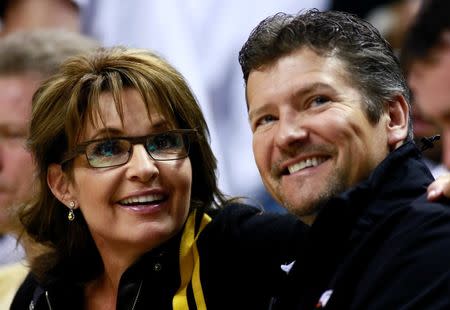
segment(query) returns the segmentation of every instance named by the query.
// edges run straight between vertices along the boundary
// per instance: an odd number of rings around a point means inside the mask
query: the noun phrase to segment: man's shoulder
[[[407,304],[413,305],[412,308],[429,309],[444,309],[438,305],[449,306],[448,283],[450,283],[450,228],[450,207],[444,202],[428,202],[424,196],[401,205],[395,203],[388,209],[382,209],[382,215],[370,224],[366,224],[371,220],[369,216],[359,219],[358,228],[350,238],[349,243],[344,247],[348,249],[339,259],[335,270],[328,275],[328,285],[323,287],[321,292],[333,291],[329,305],[331,309],[395,309]],[[371,216],[376,216],[375,212],[380,210],[372,210]]]
[[[426,230],[430,229],[434,230],[438,229],[450,236],[450,199],[442,199],[439,201],[433,202],[427,201],[426,195],[422,195],[407,206],[403,222],[404,224],[415,225],[416,230],[421,228]]]
[[[428,248],[434,247],[438,243],[442,245],[447,244],[450,249],[450,209],[449,200],[442,200],[438,202],[433,202],[427,201],[426,195],[422,195],[416,199],[404,204],[398,205],[393,204],[378,221],[369,231],[369,234],[380,236],[380,243],[383,239],[385,243],[392,242],[398,242],[400,247],[405,247],[412,243],[413,249]]]
[[[367,260],[361,259],[361,269],[357,276],[359,283],[355,291],[356,297],[351,300],[357,309],[381,309],[392,308],[409,303],[421,309],[442,309],[439,305],[449,306],[448,283],[450,283],[450,233],[450,207],[445,203],[427,202],[426,198],[422,197],[405,206],[397,208],[399,216],[386,217],[386,221],[382,221],[366,239],[368,247],[360,253]],[[347,269],[343,276],[344,279],[352,275],[356,267]],[[376,239],[372,245],[370,238]]]

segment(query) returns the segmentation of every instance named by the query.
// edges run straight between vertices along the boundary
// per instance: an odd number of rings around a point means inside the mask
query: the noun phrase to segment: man
[[[402,61],[406,69],[409,84],[413,93],[418,107],[423,114],[439,126],[442,132],[442,159],[447,168],[450,168],[450,91],[449,83],[450,75],[450,2],[445,0],[431,0],[423,2],[418,14],[407,35],[402,51]]]
[[[413,92],[412,109],[412,118],[415,140],[418,144],[426,138],[441,136],[441,131],[439,127],[422,112],[422,106],[427,102],[421,102],[414,98],[414,94]],[[430,170],[434,178],[437,178],[448,173],[448,169],[442,163],[442,141],[439,139],[434,142],[432,147],[427,149],[423,153],[423,159],[425,163]],[[431,96],[427,101],[434,100]]]
[[[287,282],[274,299],[272,309],[450,309],[450,209],[445,204],[426,202],[426,187],[433,179],[422,160],[420,151],[412,141],[412,131],[410,119],[409,93],[398,62],[391,48],[374,27],[352,15],[339,12],[319,12],[314,10],[295,15],[277,14],[262,21],[253,31],[241,50],[239,58],[246,84],[246,95],[249,118],[253,135],[253,149],[256,163],[265,185],[277,201],[311,227],[307,244],[300,248],[298,258],[289,273]]]
[[[30,0],[2,0],[0,3],[0,18],[1,22],[0,29],[0,37],[20,30],[32,30],[38,28],[51,28],[64,29],[70,31],[77,32],[81,31],[81,23],[79,19],[78,7],[72,0],[42,0],[38,1]]]
[[[28,123],[31,116],[31,105],[32,95],[42,81],[56,71],[60,63],[68,57],[99,46],[96,42],[88,38],[75,33],[48,30],[13,33],[0,39],[0,262],[3,266],[0,270],[0,308],[3,309],[2,305],[7,305],[13,293],[14,285],[18,286],[26,273],[20,265],[11,263],[24,259],[24,254],[17,245],[16,236],[18,232],[18,219],[13,216],[16,206],[31,198],[33,192],[34,174],[34,167],[31,156],[26,148],[25,143],[28,132]]]

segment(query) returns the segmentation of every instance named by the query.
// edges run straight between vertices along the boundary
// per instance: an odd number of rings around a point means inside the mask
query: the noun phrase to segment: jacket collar
[[[357,218],[366,215],[374,220],[393,207],[392,201],[398,201],[399,198],[406,201],[410,201],[425,193],[428,185],[433,181],[432,175],[422,160],[421,152],[413,142],[407,142],[389,154],[375,169],[366,180],[359,183],[355,186],[335,197],[331,198],[320,212],[316,220],[311,228],[311,235],[318,231],[325,231],[335,233],[339,231],[344,235],[348,235],[353,226]],[[375,201],[384,201],[384,204],[377,204],[376,209],[369,206]],[[333,232],[331,228],[337,229]],[[324,230],[324,226],[329,228]]]

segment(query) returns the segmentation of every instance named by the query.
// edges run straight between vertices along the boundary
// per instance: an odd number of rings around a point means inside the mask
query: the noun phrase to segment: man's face
[[[250,73],[247,86],[247,97],[249,109],[249,117],[253,134],[253,149],[256,163],[265,185],[276,200],[307,223],[312,223],[320,205],[334,195],[343,191],[366,178],[369,174],[389,153],[388,137],[389,117],[387,112],[383,114],[378,124],[372,124],[366,116],[363,106],[361,94],[352,84],[342,62],[335,58],[319,56],[309,49],[303,48],[278,60],[270,66],[265,66]]]
[[[424,116],[435,122],[441,129],[443,154],[442,159],[446,166],[450,169],[450,89],[449,85],[450,77],[450,44],[432,50],[430,55],[426,60],[414,63],[411,67],[408,79],[409,85],[415,98],[415,103]]]
[[[28,124],[31,113],[31,102],[33,93],[38,85],[37,79],[30,76],[0,76],[0,233],[4,233],[9,229],[8,208],[14,204],[30,197],[32,188],[34,167],[32,161],[30,153],[25,149],[25,142],[28,132]]]

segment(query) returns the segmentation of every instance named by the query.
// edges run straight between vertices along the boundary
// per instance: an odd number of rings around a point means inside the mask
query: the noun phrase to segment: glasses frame
[[[150,158],[156,161],[168,161],[181,159],[185,158],[189,156],[189,152],[191,141],[192,143],[193,138],[197,138],[197,133],[198,133],[196,129],[179,129],[175,130],[171,130],[147,135],[143,136],[132,137],[128,136],[122,136],[107,138],[96,139],[83,142],[79,144],[71,151],[67,151],[60,163],[60,165],[65,165],[79,155],[84,154],[88,163],[90,167],[95,168],[105,168],[116,167],[124,165],[128,163],[131,158],[133,154],[133,146],[138,144],[142,144]],[[125,140],[129,141],[131,145],[128,158],[126,162],[119,164],[108,166],[98,167],[91,165],[86,150],[90,144],[108,140]],[[181,134],[185,145],[186,151],[186,155],[172,159],[155,159],[145,145],[146,142],[149,138],[165,134],[169,134],[174,133]]]

